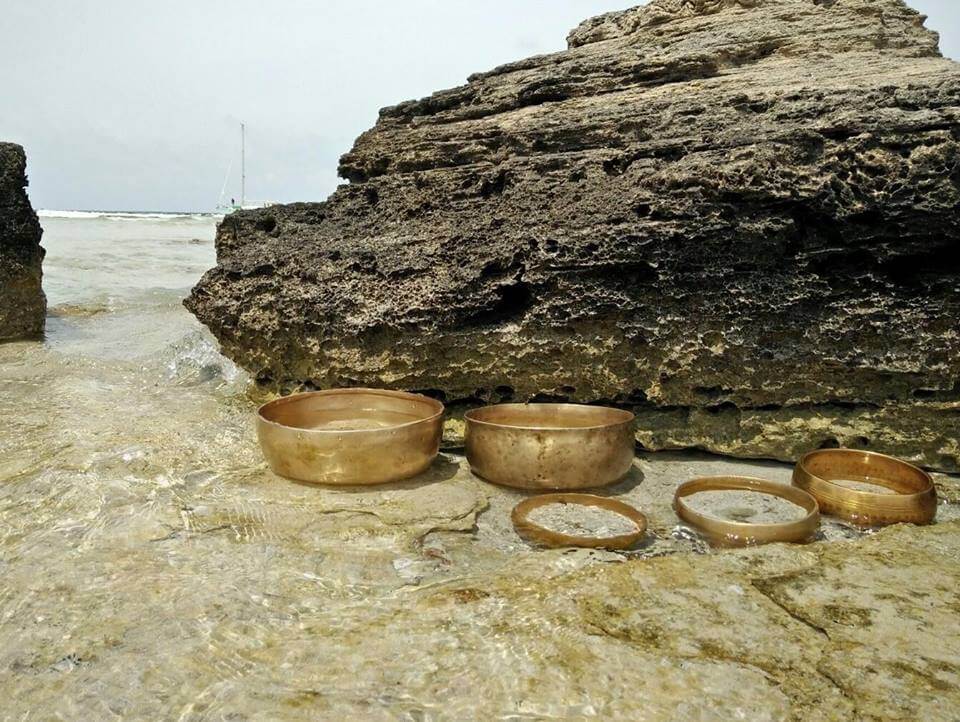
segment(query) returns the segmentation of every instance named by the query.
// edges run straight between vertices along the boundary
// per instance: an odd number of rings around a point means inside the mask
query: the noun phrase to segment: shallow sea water
[[[0,719],[426,719],[663,718],[697,688],[699,703],[721,718],[768,718],[778,710],[763,678],[728,689],[716,665],[662,661],[643,669],[619,641],[568,627],[567,600],[550,600],[550,581],[579,570],[621,564],[631,559],[709,551],[695,533],[679,525],[670,505],[675,486],[694,476],[744,473],[789,482],[787,465],[733,461],[697,454],[661,454],[639,457],[629,477],[607,492],[643,510],[650,518],[650,535],[628,553],[534,549],[514,534],[508,514],[524,494],[490,486],[472,476],[461,456],[448,452],[420,479],[377,489],[325,489],[287,482],[270,474],[258,450],[251,414],[265,397],[242,371],[218,353],[212,337],[181,307],[181,299],[213,261],[214,219],[207,217],[46,217],[42,217],[50,316],[44,341],[0,345],[0,675],[4,706]],[[822,529],[826,540],[853,538],[861,533],[830,521]],[[480,589],[500,587],[507,602]],[[956,518],[955,506],[943,506],[942,518]]]

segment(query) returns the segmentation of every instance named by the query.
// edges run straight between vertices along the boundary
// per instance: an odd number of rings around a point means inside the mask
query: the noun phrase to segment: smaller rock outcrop
[[[0,341],[37,337],[43,333],[46,313],[46,299],[42,289],[42,262],[45,251],[40,245],[42,230],[26,193],[26,157],[23,148],[17,144],[0,142]]]

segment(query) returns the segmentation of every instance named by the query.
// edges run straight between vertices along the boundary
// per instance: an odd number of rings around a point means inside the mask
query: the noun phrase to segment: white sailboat
[[[220,214],[228,214],[238,210],[263,208],[276,204],[268,201],[247,201],[246,196],[245,144],[245,123],[241,123],[241,190],[239,204],[234,196],[226,204],[226,190],[230,180],[232,169],[232,160],[227,171],[216,208],[216,212]]]

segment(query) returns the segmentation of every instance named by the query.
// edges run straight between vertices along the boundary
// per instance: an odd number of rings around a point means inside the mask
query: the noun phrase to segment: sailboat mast
[[[241,122],[241,162],[242,166],[241,173],[241,209],[245,204],[245,124]]]

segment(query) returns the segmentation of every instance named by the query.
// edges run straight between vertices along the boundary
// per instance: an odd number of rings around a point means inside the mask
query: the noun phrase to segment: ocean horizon
[[[37,209],[37,215],[41,218],[90,219],[142,220],[146,219],[163,220],[186,218],[193,218],[200,219],[223,216],[225,214],[214,211],[167,211],[145,210],[134,211],[126,210],[84,210],[62,209]]]

